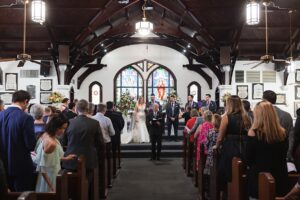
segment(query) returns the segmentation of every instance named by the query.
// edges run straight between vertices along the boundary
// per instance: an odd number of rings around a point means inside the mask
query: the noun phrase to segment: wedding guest
[[[5,107],[4,102],[1,98],[0,100],[0,112],[5,110]]]
[[[250,102],[246,100],[244,100],[242,101],[245,111],[247,112],[248,116],[251,121],[252,123],[253,121],[253,112],[251,110]]]
[[[55,192],[56,184],[56,178],[61,168],[61,161],[71,160],[77,157],[75,154],[70,154],[64,158],[64,153],[62,147],[60,143],[56,138],[61,136],[64,132],[68,125],[68,119],[62,114],[54,114],[52,118],[46,126],[45,128],[45,132],[39,140],[38,145],[36,149],[36,156],[34,161],[37,165],[36,171],[38,172],[37,182],[35,192]]]
[[[61,112],[64,113],[68,111],[69,98],[68,100],[68,98],[64,98],[61,103],[62,103],[60,109]]]
[[[296,112],[297,116],[294,128],[294,141],[292,153],[294,160],[294,162],[298,172],[300,171],[300,108],[296,110]]]
[[[34,121],[32,117],[28,114],[24,112],[28,105],[31,98],[29,93],[23,90],[19,90],[12,94],[12,105],[8,107],[4,112],[0,112],[0,156],[4,164],[7,176],[9,190],[14,191],[21,192],[23,191],[34,190],[35,183],[34,176],[34,166],[31,157],[31,151],[33,151],[36,143],[36,139],[34,131]]]
[[[56,113],[56,108],[52,106],[49,106],[45,108],[45,110],[43,118],[44,123],[47,123],[49,121],[49,117],[54,114]]]
[[[191,135],[195,133],[197,129],[204,121],[204,120],[203,116],[205,111],[208,111],[208,108],[206,107],[201,107],[200,110],[200,115],[202,115],[197,117],[195,122],[193,126],[188,133],[189,134]]]
[[[31,115],[34,119],[34,128],[35,134],[37,139],[43,134],[45,129],[45,125],[46,125],[43,120],[44,111],[44,107],[42,105],[38,104],[34,104],[31,108],[30,113]]]
[[[75,103],[71,102],[71,104],[70,102],[68,106],[68,110],[65,114],[64,112],[65,116],[69,119],[68,120],[75,118],[77,115],[77,114],[75,110]]]
[[[274,91],[270,90],[267,90],[263,92],[263,99],[269,101],[274,107],[277,113],[281,125],[285,130],[288,138],[289,144],[289,148],[287,154],[287,159],[289,160],[293,160],[292,153],[293,145],[294,141],[293,124],[293,120],[291,116],[288,112],[282,110],[276,106],[273,105],[276,103],[277,97],[276,93]]]
[[[246,149],[246,163],[248,167],[247,180],[248,178],[248,193],[249,197],[254,198],[258,198],[258,176],[260,172],[268,172],[272,174],[276,181],[276,196],[284,196],[287,192],[287,182],[288,176],[287,171],[286,156],[288,148],[288,143],[287,136],[283,127],[281,126],[275,109],[270,102],[266,101],[262,101],[257,104],[254,109],[254,120],[251,128],[248,133],[248,139]]]
[[[233,157],[244,157],[245,151],[245,145],[246,141],[247,131],[250,128],[251,124],[250,120],[242,105],[240,98],[236,95],[231,95],[233,96],[228,97],[226,101],[226,106],[227,112],[223,115],[216,144],[215,148],[219,149],[222,143],[222,148],[220,154],[219,164],[219,168],[220,188],[223,192],[223,194],[226,194],[227,187],[227,183],[231,181],[232,173],[231,174],[232,165],[231,165]]]
[[[186,125],[188,121],[191,117],[191,112],[192,108],[189,106],[188,106],[184,109],[186,110],[181,111],[179,115],[179,119],[184,118],[185,124]]]
[[[0,199],[4,199],[4,195],[7,191],[8,193],[7,188],[7,182],[5,169],[3,163],[1,159],[0,160]]]

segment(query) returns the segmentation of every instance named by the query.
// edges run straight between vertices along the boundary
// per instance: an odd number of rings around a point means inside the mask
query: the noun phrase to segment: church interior
[[[169,200],[250,200],[300,199],[300,0],[294,0],[80,0],[0,0],[0,105],[0,145],[0,199],[45,199],[65,200],[69,199],[148,200],[164,199]],[[49,118],[43,129],[48,136],[35,137],[34,149],[28,147],[26,125],[16,122],[20,127],[5,127],[22,118],[10,116],[10,109],[17,107],[31,115],[35,125],[37,120],[28,108],[35,106],[44,108],[43,117],[50,107],[69,119],[65,128],[63,123],[50,136]],[[11,156],[21,145],[28,151],[24,158],[31,155],[35,173],[44,182],[46,190],[37,191],[37,182],[32,189],[18,189],[22,181],[13,172],[15,160],[23,155]],[[61,147],[59,166],[62,170],[51,178],[44,165],[39,172],[35,162],[40,143],[52,138],[57,144],[55,152]],[[92,132],[99,129],[101,140],[93,138],[87,147],[101,143],[96,149],[96,167],[89,168],[92,161],[79,153],[91,155],[84,147],[70,147],[78,136],[72,132]],[[93,128],[92,121],[75,121],[82,115],[99,123]],[[74,108],[74,120],[63,113]],[[77,160],[76,168],[70,169],[67,163]],[[47,160],[50,154],[44,153],[42,159]],[[117,128],[120,121],[124,124],[121,128]],[[153,149],[160,149],[153,155]],[[113,115],[106,114],[110,109]],[[276,169],[268,166],[277,165]],[[26,99],[28,93],[31,99]]]

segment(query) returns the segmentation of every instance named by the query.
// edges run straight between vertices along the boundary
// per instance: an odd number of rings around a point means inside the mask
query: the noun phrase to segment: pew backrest
[[[36,200],[37,199],[37,195],[36,194],[38,193],[32,192],[23,192],[18,198],[17,200]]]

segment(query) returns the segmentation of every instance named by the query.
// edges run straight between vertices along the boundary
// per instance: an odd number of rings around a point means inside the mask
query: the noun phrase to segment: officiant
[[[160,156],[162,143],[162,135],[164,131],[163,120],[163,115],[159,109],[159,104],[155,103],[153,105],[153,109],[149,111],[148,119],[149,127],[149,131],[151,142],[151,149],[152,151],[151,160],[160,160]]]

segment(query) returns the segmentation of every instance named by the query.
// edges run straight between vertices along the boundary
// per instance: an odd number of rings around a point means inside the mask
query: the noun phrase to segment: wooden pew
[[[206,159],[204,144],[201,144],[200,153],[200,160],[198,162],[198,169],[197,173],[198,179],[198,186],[199,194],[198,196],[199,200],[204,200],[205,198],[205,182],[204,171]]]
[[[37,195],[36,194],[38,193],[32,192],[23,192],[18,198],[17,200],[37,200]]]
[[[198,187],[198,176],[197,161],[197,142],[195,139],[194,144],[193,152],[192,167],[192,173],[193,175],[192,180],[194,184],[195,187]]]
[[[218,171],[219,157],[219,153],[217,149],[214,149],[213,152],[213,165],[210,170],[210,179],[209,192],[210,200],[219,200],[220,198],[220,193],[218,179]]]
[[[187,133],[184,137],[183,142],[183,159],[182,163],[183,169],[186,169],[187,155]]]
[[[112,154],[111,143],[108,143],[104,146],[106,146],[106,156],[105,154],[106,162],[107,167],[106,165],[107,172],[106,170],[107,182],[107,186],[108,188],[112,188],[112,183],[113,171]]]
[[[107,171],[107,167],[105,155],[106,155],[106,147],[104,144],[103,152],[100,152],[99,165],[99,171],[98,175],[99,183],[99,189],[98,187],[99,193],[99,197],[102,198],[106,198],[108,193],[107,184],[107,174],[106,176]]]
[[[187,156],[186,165],[185,172],[186,170],[186,175],[190,177],[192,176],[192,172],[193,160],[193,156],[194,150],[193,145],[194,147],[193,143],[191,143],[189,138],[191,137],[188,134],[187,139]]]
[[[88,198],[88,181],[86,175],[86,169],[85,160],[84,156],[81,155],[78,159],[76,172],[68,172],[68,196],[73,200],[89,199]],[[95,192],[94,190],[93,193]]]
[[[233,200],[238,200],[247,199],[246,188],[246,177],[243,164],[240,158],[234,157],[232,160],[232,179],[230,183],[228,183],[228,199]]]
[[[56,192],[54,193],[36,193],[36,199],[39,200],[68,200],[68,193],[67,193],[69,186],[68,188],[68,183],[67,174],[63,169],[59,174],[56,179]],[[7,192],[9,193],[5,194],[5,200],[15,200],[19,198],[19,196],[23,193],[19,192]]]

